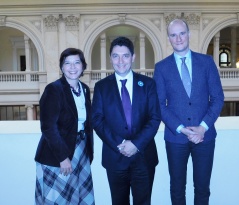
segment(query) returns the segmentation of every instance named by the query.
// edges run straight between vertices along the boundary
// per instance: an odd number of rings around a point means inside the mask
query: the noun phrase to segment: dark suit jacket
[[[219,75],[218,70],[213,60],[210,56],[194,52],[191,52],[192,62],[192,86],[190,99],[187,95],[178,71],[175,59],[173,54],[159,62],[155,66],[154,79],[157,85],[158,97],[159,97],[162,119],[165,124],[165,140],[170,142],[179,143],[188,143],[188,138],[184,135],[176,132],[177,127],[181,124],[185,126],[198,126],[203,121],[208,125],[209,129],[205,134],[204,141],[208,141],[214,139],[216,136],[216,131],[214,125],[222,109],[224,101],[224,96]]]
[[[129,164],[133,161],[139,164],[141,163],[145,163],[149,166],[156,166],[158,162],[157,152],[154,138],[157,132],[160,122],[160,110],[156,90],[155,82],[150,78],[139,74],[133,73],[132,122],[132,136],[128,135],[127,125],[123,109],[120,95],[116,80],[115,73],[99,81],[95,84],[92,108],[92,121],[94,129],[103,142],[102,165],[107,169],[116,170],[120,170],[128,168]],[[138,148],[139,152],[130,158],[126,157],[119,153],[117,147],[124,139],[129,139]],[[141,81],[144,86],[139,86]]]
[[[59,167],[61,161],[65,160],[68,156],[71,161],[73,156],[75,148],[78,125],[78,117],[77,110],[71,90],[69,85],[64,76],[62,78],[55,81],[47,85],[42,96],[40,100],[40,118],[42,135],[36,152],[35,160],[38,162],[46,165]],[[87,118],[85,124],[85,130],[87,134],[87,152],[92,162],[93,156],[93,130],[89,122],[90,120],[91,110],[90,91],[88,86],[81,82],[85,99],[85,103],[87,114]]]

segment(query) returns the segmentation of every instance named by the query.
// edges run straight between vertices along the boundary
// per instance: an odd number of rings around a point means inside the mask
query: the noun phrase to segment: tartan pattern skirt
[[[72,161],[71,160],[73,171],[70,175],[66,176],[60,173],[60,168],[44,165],[37,162],[36,165],[36,177],[35,200],[35,205],[95,205],[94,199],[93,184],[92,179],[89,159],[86,154],[86,140],[81,140],[79,135],[77,137],[77,141],[74,155]]]

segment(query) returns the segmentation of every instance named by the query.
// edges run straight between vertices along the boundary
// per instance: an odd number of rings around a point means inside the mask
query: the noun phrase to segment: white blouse
[[[72,91],[72,95],[73,95],[77,110],[78,116],[78,131],[83,130],[84,130],[84,123],[86,120],[86,111],[85,102],[85,98],[82,87],[81,83],[79,82],[80,87],[81,91],[81,94],[78,98]]]

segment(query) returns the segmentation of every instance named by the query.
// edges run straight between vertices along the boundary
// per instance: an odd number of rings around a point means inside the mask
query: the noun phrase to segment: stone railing
[[[40,72],[0,72],[0,82],[37,82],[39,81],[39,77],[38,73]]]
[[[221,80],[222,79],[239,79],[239,69],[237,68],[223,68],[225,69],[220,68],[219,71]]]
[[[4,104],[2,105],[16,103],[16,99],[27,99],[29,101],[37,103],[40,97],[44,91],[45,87],[49,82],[47,81],[52,80],[59,78],[59,73],[53,74],[55,75],[50,75],[50,79],[46,72],[0,72],[0,103]],[[239,100],[239,69],[230,69],[223,68],[225,69],[219,69],[219,73],[221,78],[222,85],[225,93],[225,100]],[[93,97],[94,86],[96,82],[113,73],[113,70],[86,70],[83,77],[81,78],[82,82],[86,83],[90,87],[91,93],[91,97]],[[135,69],[134,72],[143,74],[149,77],[153,77],[154,69],[144,69],[146,70],[139,69]],[[4,98],[2,97],[4,94]]]
[[[19,86],[19,90],[21,88],[21,84],[25,84],[29,85],[29,88],[31,88],[31,84],[34,83],[40,83],[44,87],[47,83],[47,73],[45,72],[39,72],[33,71],[31,72],[0,72],[0,90],[3,89],[7,89],[9,83],[14,84],[18,83],[16,84]],[[113,70],[93,70],[89,71],[87,69],[84,73],[84,78],[83,76],[82,81],[89,85],[92,89],[93,88],[95,83],[99,80],[104,78],[113,73]],[[233,68],[225,68],[223,69],[219,69],[219,73],[223,83],[223,81],[225,81],[239,79],[239,69]],[[146,70],[139,69],[135,69],[134,72],[139,73],[140,73],[149,77],[153,77],[154,69],[144,69]]]
[[[46,73],[44,72],[30,71],[32,72],[0,72],[0,83],[3,82],[38,82],[40,78],[41,75],[46,75]],[[86,75],[88,80],[91,81],[97,81],[113,73],[113,70],[92,70],[90,71],[85,71],[85,75]],[[219,71],[221,79],[239,79],[239,69],[233,68],[223,68],[225,69],[220,68]],[[137,73],[140,73],[145,75],[149,77],[153,77],[154,69],[143,69],[145,70],[138,69],[133,70]]]

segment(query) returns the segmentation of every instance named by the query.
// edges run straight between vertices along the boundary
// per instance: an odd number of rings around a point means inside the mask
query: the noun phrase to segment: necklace
[[[81,95],[81,91],[79,83],[78,84],[78,91],[76,90],[71,86],[70,86],[73,93],[78,97]]]

